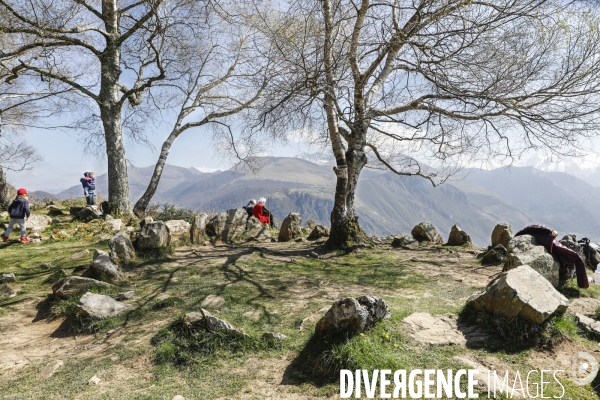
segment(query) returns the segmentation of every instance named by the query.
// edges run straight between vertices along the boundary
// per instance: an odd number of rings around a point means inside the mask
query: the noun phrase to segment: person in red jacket
[[[254,207],[253,212],[253,216],[257,218],[261,223],[262,224],[270,224],[270,220],[268,211],[265,211],[264,207],[266,200],[264,197],[261,197],[258,202]]]

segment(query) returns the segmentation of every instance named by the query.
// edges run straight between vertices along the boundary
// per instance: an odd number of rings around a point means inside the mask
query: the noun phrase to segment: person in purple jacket
[[[84,191],[84,196],[86,197],[86,201],[87,205],[95,205],[95,192],[96,180],[94,172],[84,172],[84,178],[81,178],[80,181],[82,184]]]
[[[569,265],[574,265],[577,279],[578,288],[588,288],[589,284],[585,264],[579,254],[560,243],[556,238],[557,232],[548,228],[544,225],[539,225],[533,224],[524,228],[515,234],[515,236],[530,235],[534,237],[552,256],[560,265],[560,275],[564,275]]]
[[[27,189],[22,188],[17,191],[17,197],[11,204],[8,209],[10,220],[9,224],[3,236],[3,242],[7,243],[10,233],[15,225],[19,224],[21,231],[21,243],[28,243],[29,241],[26,235],[26,221],[30,215],[30,210],[27,198]]]

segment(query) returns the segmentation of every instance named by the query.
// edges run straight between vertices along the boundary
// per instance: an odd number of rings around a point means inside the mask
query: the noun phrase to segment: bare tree
[[[420,176],[437,185],[448,176],[439,172],[446,167],[453,168],[460,162],[470,165],[497,157],[512,158],[529,149],[546,149],[554,153],[567,154],[595,135],[598,124],[600,69],[600,33],[597,9],[572,3],[538,0],[380,0],[310,0],[290,2],[278,10],[263,14],[263,26],[280,50],[278,57],[289,66],[269,90],[270,105],[263,110],[262,126],[325,132],[336,160],[335,172],[337,180],[329,246],[342,249],[360,241],[362,234],[354,206],[358,177],[369,160],[400,175]],[[436,169],[427,169],[423,159],[429,160]]]
[[[201,18],[204,2],[187,0],[167,2],[163,0],[60,0],[51,2],[43,0],[0,0],[0,32],[11,37],[13,45],[0,51],[0,66],[10,71],[10,75],[4,79],[6,83],[24,81],[33,86],[39,80],[53,83],[60,92],[69,91],[76,94],[70,100],[72,106],[85,105],[94,112],[87,120],[101,122],[108,167],[109,204],[114,213],[130,213],[131,209],[123,133],[123,112],[127,102],[131,108],[142,104],[142,96],[151,86],[165,78],[165,67],[171,61],[162,57],[165,46],[176,46],[178,41],[185,41],[185,29],[192,29]]]
[[[271,69],[268,60],[257,54],[256,47],[265,44],[258,32],[253,32],[240,16],[233,17],[229,14],[225,15],[221,12],[214,12],[205,20],[205,24],[196,37],[188,37],[186,45],[177,47],[173,56],[178,62],[170,65],[167,69],[168,78],[153,88],[152,93],[154,104],[160,109],[171,110],[175,104],[179,106],[171,131],[163,144],[149,184],[145,192],[134,206],[134,212],[139,215],[145,212],[157,188],[171,148],[175,140],[184,132],[207,125],[217,125],[221,127],[227,142],[227,150],[238,159],[245,159],[244,155],[239,151],[228,118],[249,109],[259,98],[267,83]]]

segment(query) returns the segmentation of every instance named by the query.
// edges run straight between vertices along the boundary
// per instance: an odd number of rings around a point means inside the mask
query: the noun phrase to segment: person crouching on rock
[[[21,243],[28,243],[29,241],[26,235],[26,222],[30,215],[30,210],[27,198],[27,189],[22,188],[17,191],[17,197],[11,204],[8,209],[10,220],[8,227],[3,236],[3,241],[5,244],[8,240],[10,233],[16,224],[20,225],[21,231]]]
[[[258,203],[254,206],[252,215],[258,219],[261,223],[262,224],[270,224],[270,219],[269,217],[270,213],[264,206],[266,199],[263,197],[259,199]]]

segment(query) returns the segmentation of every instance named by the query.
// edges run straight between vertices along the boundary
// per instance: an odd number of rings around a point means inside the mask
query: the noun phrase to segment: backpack
[[[579,245],[581,246],[585,257],[586,263],[588,267],[595,271],[597,266],[600,262],[600,248],[597,244],[591,243],[588,238],[584,238],[578,241]]]

